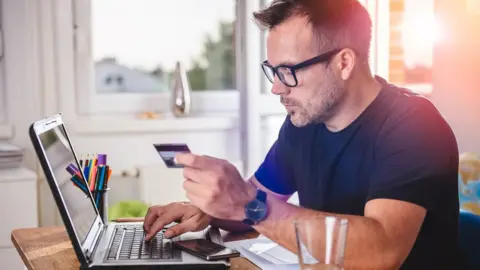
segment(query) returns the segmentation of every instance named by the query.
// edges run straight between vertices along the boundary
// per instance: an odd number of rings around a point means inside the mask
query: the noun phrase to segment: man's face
[[[285,107],[290,116],[292,122],[295,126],[300,127],[313,123],[323,122],[329,119],[336,106],[341,100],[345,91],[345,84],[338,72],[335,71],[333,63],[328,64],[326,62],[315,64],[295,71],[298,83],[296,87],[289,87],[282,83],[276,75],[272,87],[272,93],[280,95],[282,103]],[[301,17],[294,17],[277,26],[269,32],[267,40],[267,55],[268,63],[274,67],[281,64],[294,65],[323,53],[315,49],[315,39],[312,29],[305,18]],[[335,56],[330,60],[334,61]]]

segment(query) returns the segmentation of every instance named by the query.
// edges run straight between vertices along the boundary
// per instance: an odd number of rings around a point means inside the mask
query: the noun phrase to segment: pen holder
[[[105,188],[107,189],[95,190],[93,193],[93,197],[98,210],[100,215],[102,219],[105,224],[108,224],[108,192],[111,188]]]

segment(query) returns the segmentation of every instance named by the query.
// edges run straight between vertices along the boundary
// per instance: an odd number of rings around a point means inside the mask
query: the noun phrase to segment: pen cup
[[[94,200],[98,210],[103,222],[108,225],[108,192],[111,188],[105,188],[107,189],[96,190],[93,194]]]

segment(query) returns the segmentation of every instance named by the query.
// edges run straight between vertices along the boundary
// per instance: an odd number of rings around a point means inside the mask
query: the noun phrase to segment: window
[[[414,91],[427,94],[431,92],[432,84],[432,63],[434,43],[440,38],[439,24],[436,20],[434,10],[434,0],[424,0],[420,1],[412,0],[390,0],[389,13],[389,63],[388,78],[390,82],[407,87]]]
[[[236,89],[236,61],[235,40],[237,17],[236,0],[109,0],[74,0],[76,39],[76,90],[81,114],[124,112],[137,112],[151,110],[166,112],[170,110],[169,99],[172,76],[178,61],[185,67],[192,92],[192,111],[231,111],[238,108],[238,93]]]

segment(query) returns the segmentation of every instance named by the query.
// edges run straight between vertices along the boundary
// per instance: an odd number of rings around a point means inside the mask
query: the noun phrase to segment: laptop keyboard
[[[148,259],[175,261],[181,261],[181,252],[179,249],[173,248],[172,243],[177,238],[171,239],[164,239],[163,236],[165,229],[157,233],[155,237],[148,241],[144,241],[144,231],[142,225],[115,225],[114,230],[113,239],[111,243],[109,251],[107,253],[107,261],[116,260],[150,260]]]

